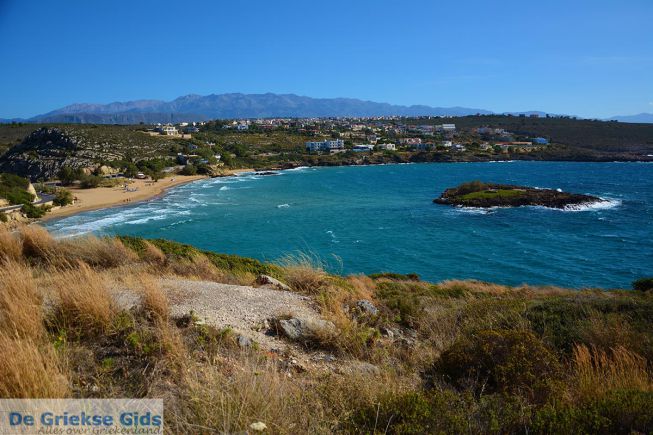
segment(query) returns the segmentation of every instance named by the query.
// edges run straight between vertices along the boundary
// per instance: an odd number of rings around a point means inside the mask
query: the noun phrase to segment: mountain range
[[[81,103],[69,105],[28,119],[0,119],[0,123],[16,122],[57,123],[129,124],[166,122],[199,121],[214,119],[288,117],[358,117],[381,116],[462,116],[480,114],[494,114],[490,110],[462,107],[434,107],[423,105],[404,106],[347,98],[314,98],[289,94],[252,94],[230,93],[201,96],[193,94],[180,97],[171,101],[151,100],[138,100],[105,104],[95,104]],[[609,119],[624,122],[653,122],[653,114],[638,114],[640,115],[613,117]],[[545,112],[512,112],[509,114],[537,114],[543,116]]]

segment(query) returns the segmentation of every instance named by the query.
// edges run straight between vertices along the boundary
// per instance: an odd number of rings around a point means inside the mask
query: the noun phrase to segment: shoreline
[[[149,180],[134,180],[130,186],[140,188],[137,192],[126,192],[121,188],[115,187],[111,188],[101,187],[90,189],[81,189],[77,188],[69,189],[78,199],[80,203],[59,208],[51,211],[43,217],[35,220],[35,223],[49,221],[72,216],[80,213],[123,206],[136,203],[145,202],[163,195],[169,189],[203,179],[212,178],[205,175],[195,175],[191,176],[176,175],[176,176],[162,179],[157,182],[153,182]],[[283,171],[301,168],[317,168],[342,167],[401,165],[450,163],[495,163],[526,162],[575,163],[653,163],[649,161],[590,161],[564,160],[546,160],[507,159],[503,160],[459,161],[398,162],[326,165],[296,165],[286,168],[246,168],[226,170],[224,174],[218,177],[228,177],[235,176],[241,173],[261,171]],[[112,199],[106,199],[106,192],[111,192]],[[170,182],[171,178],[175,178],[175,182]],[[115,197],[117,191],[120,198]]]
[[[89,189],[74,188],[68,190],[78,199],[75,204],[55,209],[35,221],[36,223],[49,221],[72,216],[80,213],[129,205],[149,201],[162,195],[169,189],[204,179],[211,178],[205,175],[194,175],[190,176],[177,175],[162,179],[157,182],[149,180],[135,180],[128,187],[138,189],[133,192],[127,192],[121,187],[100,187]],[[226,171],[224,176],[229,177],[244,172],[254,171],[252,169],[234,169]]]

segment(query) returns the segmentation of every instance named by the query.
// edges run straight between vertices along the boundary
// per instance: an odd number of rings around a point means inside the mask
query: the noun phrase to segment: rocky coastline
[[[590,195],[565,192],[559,189],[546,189],[514,185],[509,185],[474,181],[452,188],[446,189],[441,196],[432,201],[437,204],[476,208],[509,207],[534,206],[562,209],[577,206],[603,202],[601,198]]]

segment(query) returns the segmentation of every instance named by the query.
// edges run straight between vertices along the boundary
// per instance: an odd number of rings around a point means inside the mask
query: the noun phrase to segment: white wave
[[[224,191],[229,190],[231,189],[227,186],[223,186],[219,188],[220,191]]]
[[[277,205],[277,208],[289,208],[290,206],[289,204],[285,203],[283,204],[281,204]]]
[[[499,208],[500,207],[483,208],[479,207],[467,207],[457,206],[452,209],[456,212],[470,214],[479,214],[484,215],[493,213],[495,210]]]
[[[285,171],[289,172],[292,171],[300,171],[305,169],[309,169],[309,167],[307,166],[299,166],[295,168],[286,169]]]
[[[621,200],[613,199],[608,199],[600,198],[600,200],[598,201],[588,203],[572,205],[565,206],[564,208],[558,210],[565,211],[575,212],[584,211],[591,211],[611,209],[619,206],[622,204]]]

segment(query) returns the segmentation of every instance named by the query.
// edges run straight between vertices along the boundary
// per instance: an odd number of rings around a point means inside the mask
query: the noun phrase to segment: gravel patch
[[[283,315],[291,315],[312,320],[319,321],[320,317],[316,310],[311,306],[311,299],[296,293],[263,287],[257,287],[233,285],[204,281],[165,278],[160,280],[161,287],[169,299],[173,317],[188,314],[191,310],[208,324],[220,328],[229,327],[269,349],[277,348],[284,343],[278,338],[266,335],[261,327],[266,319]]]

